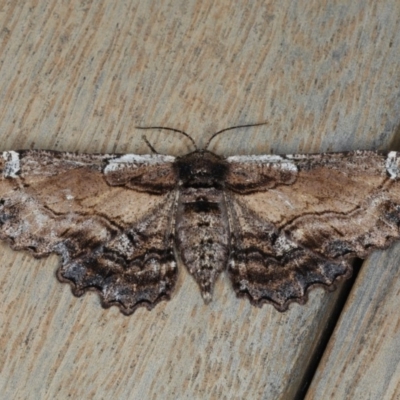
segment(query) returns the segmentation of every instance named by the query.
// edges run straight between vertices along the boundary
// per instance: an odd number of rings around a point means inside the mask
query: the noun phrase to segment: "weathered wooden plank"
[[[400,397],[400,331],[399,327],[400,291],[399,266],[400,262],[399,244],[386,251],[375,252],[364,264],[341,317],[307,394],[307,399],[331,398],[338,399],[396,399]]]
[[[134,125],[162,125],[187,130],[201,146],[213,132],[228,126],[268,120],[266,127],[242,130],[219,136],[211,148],[223,155],[332,151],[385,148],[399,122],[399,92],[391,84],[398,81],[400,40],[398,30],[400,5],[394,0],[378,4],[372,1],[339,2],[243,1],[234,2],[190,1],[142,2],[136,1],[58,2],[51,0],[1,3],[2,42],[0,47],[1,149],[32,148],[94,152],[149,152]],[[95,294],[75,300],[67,287],[54,280],[55,257],[36,262],[29,255],[16,253],[1,245],[0,314],[0,392],[9,398],[167,398],[292,398],[298,393],[338,295],[315,290],[306,306],[293,306],[283,315],[268,307],[254,309],[243,300],[236,300],[225,277],[219,280],[212,305],[204,306],[196,286],[183,270],[174,299],[150,312],[143,310],[126,319],[115,309],[103,311]],[[190,142],[172,133],[148,132],[147,137],[160,153],[179,155],[190,151]]]

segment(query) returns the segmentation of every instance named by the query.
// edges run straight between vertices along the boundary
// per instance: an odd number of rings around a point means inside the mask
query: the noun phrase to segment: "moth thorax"
[[[177,160],[176,165],[179,178],[183,185],[183,186],[204,187],[218,187],[222,186],[226,176],[228,167],[225,161],[217,155],[207,151],[198,151],[189,154]]]

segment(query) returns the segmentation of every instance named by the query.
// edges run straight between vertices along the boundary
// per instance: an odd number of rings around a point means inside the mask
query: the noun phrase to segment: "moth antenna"
[[[264,122],[252,124],[249,124],[234,126],[223,129],[214,133],[207,142],[205,147],[205,151],[208,148],[212,140],[218,135],[224,132],[235,129],[239,128],[252,127],[264,125],[268,124],[267,123],[267,121]]]
[[[150,148],[151,152],[155,154],[159,154],[155,149],[150,143],[145,135],[142,135],[142,139],[145,141],[146,145]]]
[[[197,146],[194,140],[185,132],[181,130],[173,128],[157,126],[144,127],[140,127],[138,126],[135,128],[144,130],[147,129],[157,129],[168,130],[170,131],[179,133],[183,135],[189,139],[193,145],[196,151],[197,150],[198,150]]]

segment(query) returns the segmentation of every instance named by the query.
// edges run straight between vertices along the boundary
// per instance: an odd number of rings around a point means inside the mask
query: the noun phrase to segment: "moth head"
[[[224,159],[213,153],[208,151],[195,151],[177,159],[175,164],[179,178],[183,186],[190,187],[221,187],[226,177],[228,170],[228,166]]]

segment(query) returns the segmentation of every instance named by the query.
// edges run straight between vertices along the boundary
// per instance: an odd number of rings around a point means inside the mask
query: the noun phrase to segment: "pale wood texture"
[[[319,367],[307,394],[308,400],[329,398],[346,399],[400,399],[400,329],[399,306],[400,278],[399,280],[400,248],[398,243],[386,252],[376,252],[365,262],[345,307]]]
[[[379,1],[237,1],[225,2],[184,0],[172,1],[28,1],[1,1],[0,94],[3,104],[0,110],[2,149],[41,148],[87,152],[149,152],[136,125],[161,125],[187,130],[200,146],[218,129],[250,122],[269,121],[266,126],[229,132],[215,140],[210,148],[222,155],[335,151],[389,148],[400,119],[399,71],[400,37],[400,4],[397,0]],[[306,306],[292,305],[287,313],[280,314],[271,307],[253,308],[244,300],[236,299],[225,277],[217,282],[213,303],[205,307],[195,283],[182,268],[175,297],[152,311],[140,310],[131,317],[123,317],[117,309],[101,310],[97,296],[90,294],[76,300],[68,287],[55,280],[56,257],[38,261],[24,253],[16,253],[1,244],[0,317],[0,392],[4,398],[31,399],[43,398],[195,399],[292,399],[304,389],[308,368],[315,360],[317,348],[341,292],[329,295],[320,289],[313,291]],[[395,332],[399,321],[400,297],[390,290],[390,312],[380,314],[380,308],[362,306],[376,295],[379,302],[386,288],[368,284],[362,291],[363,274],[371,274],[368,279],[377,283],[386,274],[398,280],[398,246],[380,259],[376,254],[358,281],[310,392],[342,398],[348,384],[361,386],[350,393],[363,393],[363,370],[388,370],[392,385],[381,381],[385,373],[369,374],[369,387],[379,387],[380,398],[393,398],[400,375],[390,351],[398,353],[399,337],[381,337],[376,325],[386,325]],[[160,153],[180,155],[190,151],[190,142],[179,134],[151,131],[145,134]],[[376,334],[367,343],[387,343],[372,349],[382,354],[367,359],[334,358],[338,352],[355,352],[361,338]],[[353,334],[352,306],[359,317],[357,336]],[[346,370],[346,378],[335,372],[336,368]],[[344,346],[337,338],[347,338]]]

